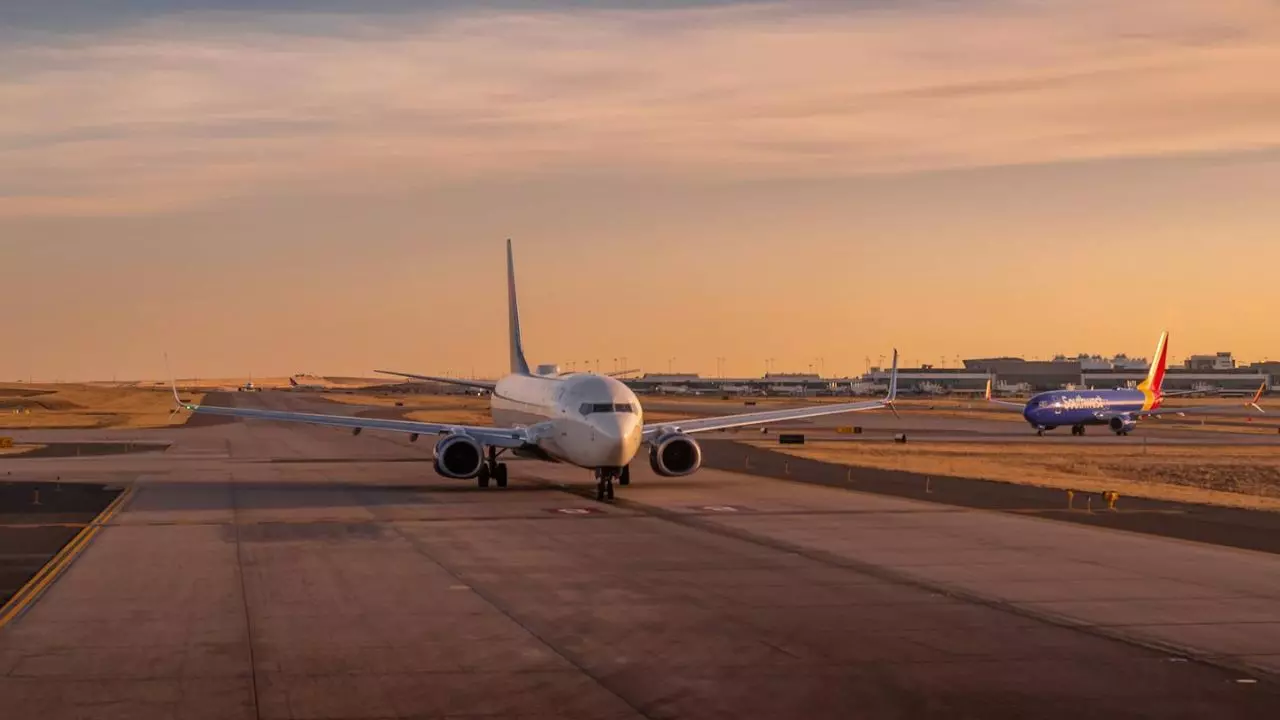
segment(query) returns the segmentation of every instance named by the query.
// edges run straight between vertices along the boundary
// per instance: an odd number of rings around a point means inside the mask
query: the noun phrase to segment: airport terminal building
[[[1045,361],[1008,357],[965,359],[963,368],[936,368],[930,365],[899,369],[899,391],[906,395],[975,395],[984,393],[989,380],[997,394],[1022,395],[1067,388],[1111,389],[1137,386],[1147,375],[1147,359],[1118,357],[1110,360],[1084,355],[1073,358],[1060,357]],[[874,395],[886,392],[890,373],[888,368],[874,368],[860,377],[825,378],[813,373],[771,373],[756,378],[705,378],[695,374],[649,374],[623,381],[639,394],[742,394],[819,396],[842,395]],[[1267,362],[1238,367],[1227,352],[1209,356],[1194,356],[1182,367],[1169,367],[1165,375],[1164,388],[1172,392],[1202,393],[1206,395],[1239,395],[1255,393],[1261,385],[1269,391],[1280,370],[1280,362]]]

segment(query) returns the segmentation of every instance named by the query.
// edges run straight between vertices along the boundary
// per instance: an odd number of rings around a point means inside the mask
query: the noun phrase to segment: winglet
[[[1261,397],[1266,390],[1266,384],[1264,380],[1250,402],[1249,401],[1248,406],[1252,407],[1260,413],[1265,414],[1265,411],[1260,407],[1259,402]]]
[[[176,384],[176,380],[172,372],[167,352],[164,355],[166,367],[166,371],[169,376],[171,389],[175,404],[179,408],[185,408],[189,407],[181,400]]]
[[[893,357],[889,381],[889,390],[883,403],[894,413],[895,417],[899,417],[898,413],[894,404],[898,390],[898,352],[896,348],[893,351]]]
[[[889,389],[886,398],[886,402],[893,402],[896,398],[898,390],[898,352],[896,348],[893,351],[891,371],[889,381]]]

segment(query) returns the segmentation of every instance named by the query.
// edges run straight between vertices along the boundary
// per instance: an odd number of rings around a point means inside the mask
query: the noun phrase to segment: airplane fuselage
[[[1116,389],[1118,390],[1052,391],[1036,394],[1028,402],[1023,412],[1024,419],[1034,427],[1048,429],[1060,426],[1107,425],[1116,417],[1129,418],[1143,411],[1154,409],[1159,406],[1161,398],[1157,394],[1135,389]]]
[[[528,427],[538,448],[552,459],[586,468],[625,467],[634,458],[642,442],[643,417],[641,405],[634,393],[621,382],[611,377],[589,374],[571,374],[560,376],[546,376],[511,374],[500,380],[491,394],[490,405],[494,424],[500,427]]]

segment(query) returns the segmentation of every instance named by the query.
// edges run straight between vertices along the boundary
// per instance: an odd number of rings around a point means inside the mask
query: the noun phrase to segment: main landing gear
[[[615,478],[622,486],[630,483],[629,468],[622,468],[600,468],[595,471],[597,482],[597,501],[614,500],[614,482]]]
[[[1081,425],[1073,425],[1071,429],[1071,434],[1074,436],[1081,436],[1085,435],[1085,431],[1086,429],[1084,425],[1080,424]]]
[[[498,453],[496,448],[488,447],[488,459],[482,464],[477,479],[478,488],[488,488],[491,478],[499,488],[507,488],[508,480],[507,464],[497,462]]]

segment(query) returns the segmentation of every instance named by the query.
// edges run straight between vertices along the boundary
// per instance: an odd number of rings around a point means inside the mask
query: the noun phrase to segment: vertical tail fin
[[[1138,386],[1138,390],[1149,391],[1155,394],[1160,394],[1166,369],[1167,359],[1167,346],[1168,332],[1164,331],[1161,335],[1146,379]]]
[[[522,346],[517,303],[512,246],[511,240],[507,239],[507,280],[509,315],[510,371],[514,374],[530,375],[530,370],[524,355]]]

